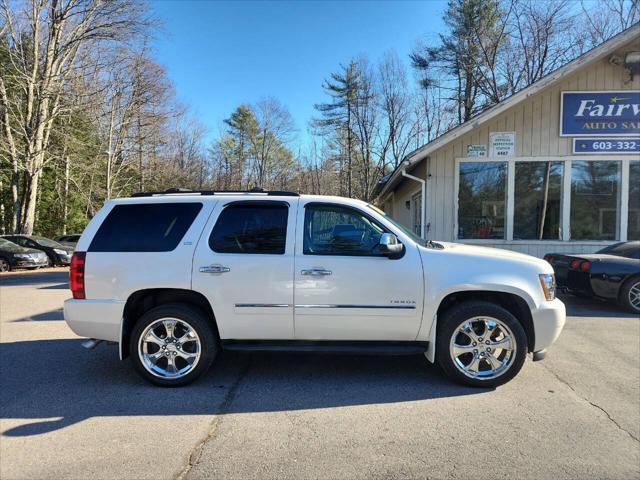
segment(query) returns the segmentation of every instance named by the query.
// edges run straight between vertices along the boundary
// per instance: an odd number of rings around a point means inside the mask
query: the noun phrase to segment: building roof
[[[640,35],[640,23],[637,23],[596,47],[586,52],[573,60],[505,99],[467,121],[449,130],[435,139],[419,148],[407,154],[392,173],[382,188],[378,188],[379,192],[378,197],[382,197],[396,186],[402,179],[402,171],[411,169],[427,157],[431,153],[448,143],[458,138],[501,114],[516,104],[523,101],[544,89],[555,84],[562,79],[580,68],[613,52]]]

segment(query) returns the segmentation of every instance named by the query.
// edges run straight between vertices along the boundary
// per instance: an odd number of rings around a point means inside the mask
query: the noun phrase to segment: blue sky
[[[168,75],[175,85],[179,100],[188,105],[209,129],[208,138],[214,138],[222,127],[222,121],[241,103],[252,103],[266,96],[276,97],[290,110],[299,131],[298,142],[305,144],[307,123],[315,113],[313,105],[327,100],[322,88],[323,80],[354,56],[364,53],[372,60],[378,60],[388,49],[395,49],[404,60],[419,38],[435,41],[442,26],[441,15],[446,5],[445,1],[270,1],[194,1],[150,0],[151,9],[164,25],[164,34],[159,35],[153,43],[157,60],[167,68]]]

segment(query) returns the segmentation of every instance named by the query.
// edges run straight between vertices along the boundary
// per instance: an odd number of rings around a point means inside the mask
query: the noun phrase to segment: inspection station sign
[[[606,136],[627,137],[640,135],[640,90],[635,90],[621,91],[567,91],[561,93],[561,109],[560,136],[587,137],[599,137]]]
[[[573,138],[573,154],[593,154],[604,153],[631,154],[640,155],[640,136],[633,138]]]
[[[490,132],[489,137],[490,150],[489,157],[511,157],[516,155],[516,132]]]

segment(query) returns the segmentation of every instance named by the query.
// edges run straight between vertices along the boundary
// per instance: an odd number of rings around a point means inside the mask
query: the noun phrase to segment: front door
[[[236,201],[218,202],[199,242],[194,256],[192,277],[193,289],[205,295],[213,307],[221,339],[293,339],[293,286],[295,221],[299,198],[285,200]]]
[[[390,231],[363,210],[338,204],[310,202],[299,208],[297,226],[295,280],[295,338],[302,340],[385,340],[410,341],[416,338],[421,322],[424,290],[421,258],[416,245],[407,243],[402,258],[390,259],[379,252],[378,242],[381,234]]]

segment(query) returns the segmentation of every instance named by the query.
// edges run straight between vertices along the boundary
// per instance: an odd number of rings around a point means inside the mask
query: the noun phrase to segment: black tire
[[[174,387],[186,385],[194,381],[208,370],[215,359],[220,348],[217,336],[210,320],[207,315],[198,308],[187,304],[174,303],[162,305],[152,308],[140,317],[134,327],[129,340],[129,352],[136,371],[146,380],[155,385],[167,387]],[[139,348],[140,337],[151,324],[162,318],[170,318],[185,322],[195,331],[200,341],[200,356],[196,365],[184,375],[177,378],[164,378],[153,374],[144,366],[140,357]]]
[[[640,276],[635,276],[625,281],[620,290],[619,297],[619,304],[628,311],[636,314],[640,314],[640,307],[635,307],[631,302],[630,294],[632,289],[640,288]]]
[[[523,327],[513,314],[497,304],[479,301],[470,301],[456,305],[444,313],[438,320],[436,343],[436,361],[447,376],[459,383],[474,387],[495,387],[506,383],[516,376],[523,366],[527,352],[527,338]],[[516,347],[511,359],[507,363],[508,367],[497,376],[488,378],[473,378],[463,373],[456,364],[450,352],[450,344],[453,335],[457,335],[458,327],[464,322],[475,317],[490,317],[500,321],[510,330],[515,340]]]

